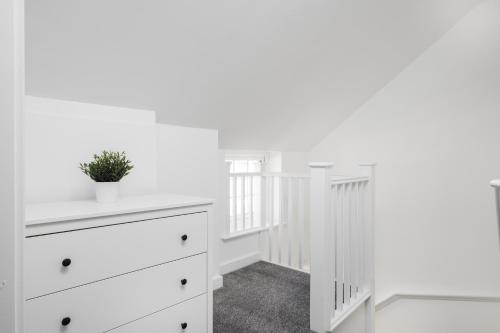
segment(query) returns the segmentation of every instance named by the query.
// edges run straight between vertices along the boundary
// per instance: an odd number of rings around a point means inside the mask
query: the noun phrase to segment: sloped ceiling
[[[382,87],[477,4],[479,0],[184,0],[93,0],[79,1],[57,0],[26,0],[26,31],[27,93],[32,95],[96,103],[155,110],[160,122],[197,127],[216,128],[220,130],[220,143],[222,148],[307,151]]]

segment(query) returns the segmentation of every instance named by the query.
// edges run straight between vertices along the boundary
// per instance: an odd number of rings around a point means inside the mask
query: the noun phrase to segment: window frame
[[[245,185],[245,210],[244,214],[246,222],[248,214],[251,214],[256,220],[249,224],[243,224],[243,219],[241,203],[242,199],[241,194],[242,189],[241,180],[237,181],[235,186],[236,190],[236,195],[232,194],[233,188],[232,182],[230,174],[244,174],[255,175],[255,177],[265,172],[266,154],[257,154],[233,153],[231,154],[226,154],[224,158],[226,163],[232,163],[229,167],[228,190],[228,209],[226,213],[228,217],[226,223],[230,224],[226,226],[227,234],[223,235],[222,239],[229,239],[255,233],[263,230],[261,218],[261,201],[262,195],[261,182],[255,179],[252,185],[254,192],[252,193],[253,201],[253,211],[250,211],[249,208],[247,196],[250,197],[247,184],[251,181],[246,178]],[[233,172],[232,164],[236,161],[260,161],[260,170],[255,172],[249,172],[247,167],[247,171],[243,171]],[[233,200],[236,200],[236,219],[233,212],[235,206]]]

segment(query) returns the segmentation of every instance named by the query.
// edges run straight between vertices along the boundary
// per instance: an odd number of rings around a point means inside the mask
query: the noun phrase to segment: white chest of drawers
[[[172,195],[152,195],[124,199],[115,204],[102,205],[89,201],[43,204],[28,206],[27,213],[25,251],[25,333],[100,333],[109,331],[118,333],[139,332],[171,332],[212,333],[212,219],[212,200]]]

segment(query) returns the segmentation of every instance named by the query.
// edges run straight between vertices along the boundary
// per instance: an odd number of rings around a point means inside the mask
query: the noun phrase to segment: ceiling
[[[220,147],[232,149],[307,151],[385,85],[480,1],[474,0],[200,0],[105,0],[68,1],[64,0],[26,0],[26,49],[27,93],[32,95],[104,104],[156,110],[159,122],[188,126],[220,129]]]

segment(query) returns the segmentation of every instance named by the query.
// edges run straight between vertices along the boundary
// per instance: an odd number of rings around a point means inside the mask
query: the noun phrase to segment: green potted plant
[[[96,185],[96,198],[99,203],[106,203],[117,202],[119,195],[119,183],[122,178],[128,175],[133,168],[131,161],[127,159],[125,152],[120,152],[104,151],[99,155],[95,154],[93,160],[87,163],[81,163],[80,166],[81,171],[95,181]]]

